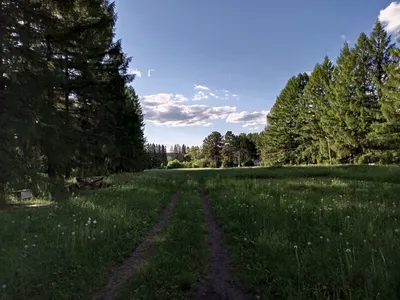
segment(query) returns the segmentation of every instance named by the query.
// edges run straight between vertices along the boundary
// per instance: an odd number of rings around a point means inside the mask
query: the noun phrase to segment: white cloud
[[[155,69],[149,69],[147,74],[149,78],[150,76],[151,78],[151,73],[155,71]]]
[[[386,30],[389,32],[399,32],[400,30],[400,2],[392,2],[389,6],[384,9],[380,11],[379,17],[378,17],[381,22],[386,25]]]
[[[239,96],[236,94],[232,94],[231,96],[236,98],[237,97]]]
[[[215,98],[217,99],[220,97],[215,94],[210,92],[209,94],[210,96]]]
[[[142,76],[142,74],[140,70],[136,69],[129,69],[128,72],[130,74],[135,75],[136,78],[141,78]]]
[[[346,35],[341,35],[341,39],[346,40]]]
[[[206,91],[211,90],[207,87],[202,85],[194,85],[194,89],[197,90],[208,90]]]
[[[231,123],[243,123],[243,127],[248,128],[246,127],[251,127],[255,128],[263,126],[267,125],[266,124],[266,117],[269,112],[270,111],[257,111],[253,112],[243,111],[242,112],[230,114],[226,120],[226,122]]]
[[[192,100],[195,101],[205,100],[209,98],[209,96],[202,91],[198,91],[194,96]]]
[[[212,124],[209,120],[226,119],[228,116],[236,111],[236,107],[228,106],[221,106],[213,107],[205,105],[187,105],[183,104],[188,100],[185,96],[177,94],[178,95],[163,93],[145,96],[140,98],[144,115],[146,121],[158,125],[177,127],[194,126],[211,126]]]

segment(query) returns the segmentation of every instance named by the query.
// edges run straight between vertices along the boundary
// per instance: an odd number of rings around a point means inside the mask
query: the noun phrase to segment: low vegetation
[[[127,256],[151,228],[176,191],[181,191],[181,195],[173,211],[167,227],[156,236],[157,243],[135,277],[127,284],[119,299],[165,299],[165,295],[174,299],[184,299],[195,288],[195,284],[205,275],[209,254],[200,196],[202,187],[207,192],[214,215],[224,234],[223,241],[231,256],[231,276],[247,290],[262,299],[399,299],[400,225],[399,195],[400,191],[400,171],[399,167],[369,166],[330,167],[278,167],[187,171],[183,170],[148,171],[138,175],[126,174],[110,177],[112,187],[81,192],[70,203],[41,208],[6,210],[0,212],[0,299],[76,299],[89,297],[107,283],[110,270]]]

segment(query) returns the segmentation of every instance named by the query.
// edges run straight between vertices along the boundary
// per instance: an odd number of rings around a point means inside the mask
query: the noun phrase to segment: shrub
[[[249,160],[251,159],[247,160],[243,163],[243,166],[247,167],[251,167],[255,165],[254,164],[253,160]]]
[[[175,159],[176,160],[172,160],[168,162],[167,169],[172,169],[183,168],[184,166],[179,160]]]

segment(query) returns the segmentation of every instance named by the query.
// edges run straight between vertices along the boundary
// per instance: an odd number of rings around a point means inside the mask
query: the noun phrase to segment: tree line
[[[29,187],[45,173],[54,182],[60,182],[74,174],[82,176],[102,174],[121,171],[141,171],[145,166],[145,159],[142,111],[137,94],[129,84],[134,78],[127,71],[130,60],[122,50],[121,41],[114,41],[114,31],[116,20],[115,5],[107,0],[84,0],[80,1],[58,0],[0,0],[0,182],[0,196],[17,186]]]
[[[330,163],[378,163],[387,164],[400,163],[400,50],[384,29],[381,23],[377,21],[370,36],[362,32],[353,48],[345,43],[335,65],[327,56],[322,63],[317,64],[310,75],[304,73],[290,78],[278,97],[267,118],[267,126],[261,134],[258,146],[264,163],[269,164],[307,164]]]
[[[229,131],[224,134],[214,131],[204,139],[202,146],[194,146],[190,147],[185,145],[177,145],[171,146],[168,154],[163,152],[166,146],[162,145],[156,145],[152,144],[146,148],[148,160],[147,169],[157,168],[197,168],[212,167],[216,168],[221,167],[248,166],[254,165],[260,158],[258,150],[256,146],[260,135],[256,133],[247,134],[243,133],[236,135]],[[159,153],[165,160],[157,159]],[[161,152],[156,150],[161,148]],[[167,164],[165,159],[168,159]]]

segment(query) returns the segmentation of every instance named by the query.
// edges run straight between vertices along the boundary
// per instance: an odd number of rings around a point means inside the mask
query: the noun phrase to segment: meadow
[[[110,270],[124,259],[140,242],[154,224],[175,193],[180,191],[180,196],[165,229],[157,235],[155,247],[151,251],[148,259],[141,265],[139,273],[127,283],[118,299],[187,299],[196,285],[206,275],[208,260],[210,254],[200,196],[202,189],[207,193],[213,214],[223,233],[223,242],[230,256],[230,277],[258,299],[400,299],[400,168],[385,166],[334,166],[330,167],[281,167],[216,170],[174,170],[148,171],[138,174],[120,174],[109,178],[111,188],[87,191],[73,197],[69,203],[30,209],[6,209],[0,212],[0,299],[88,299],[107,282]]]

